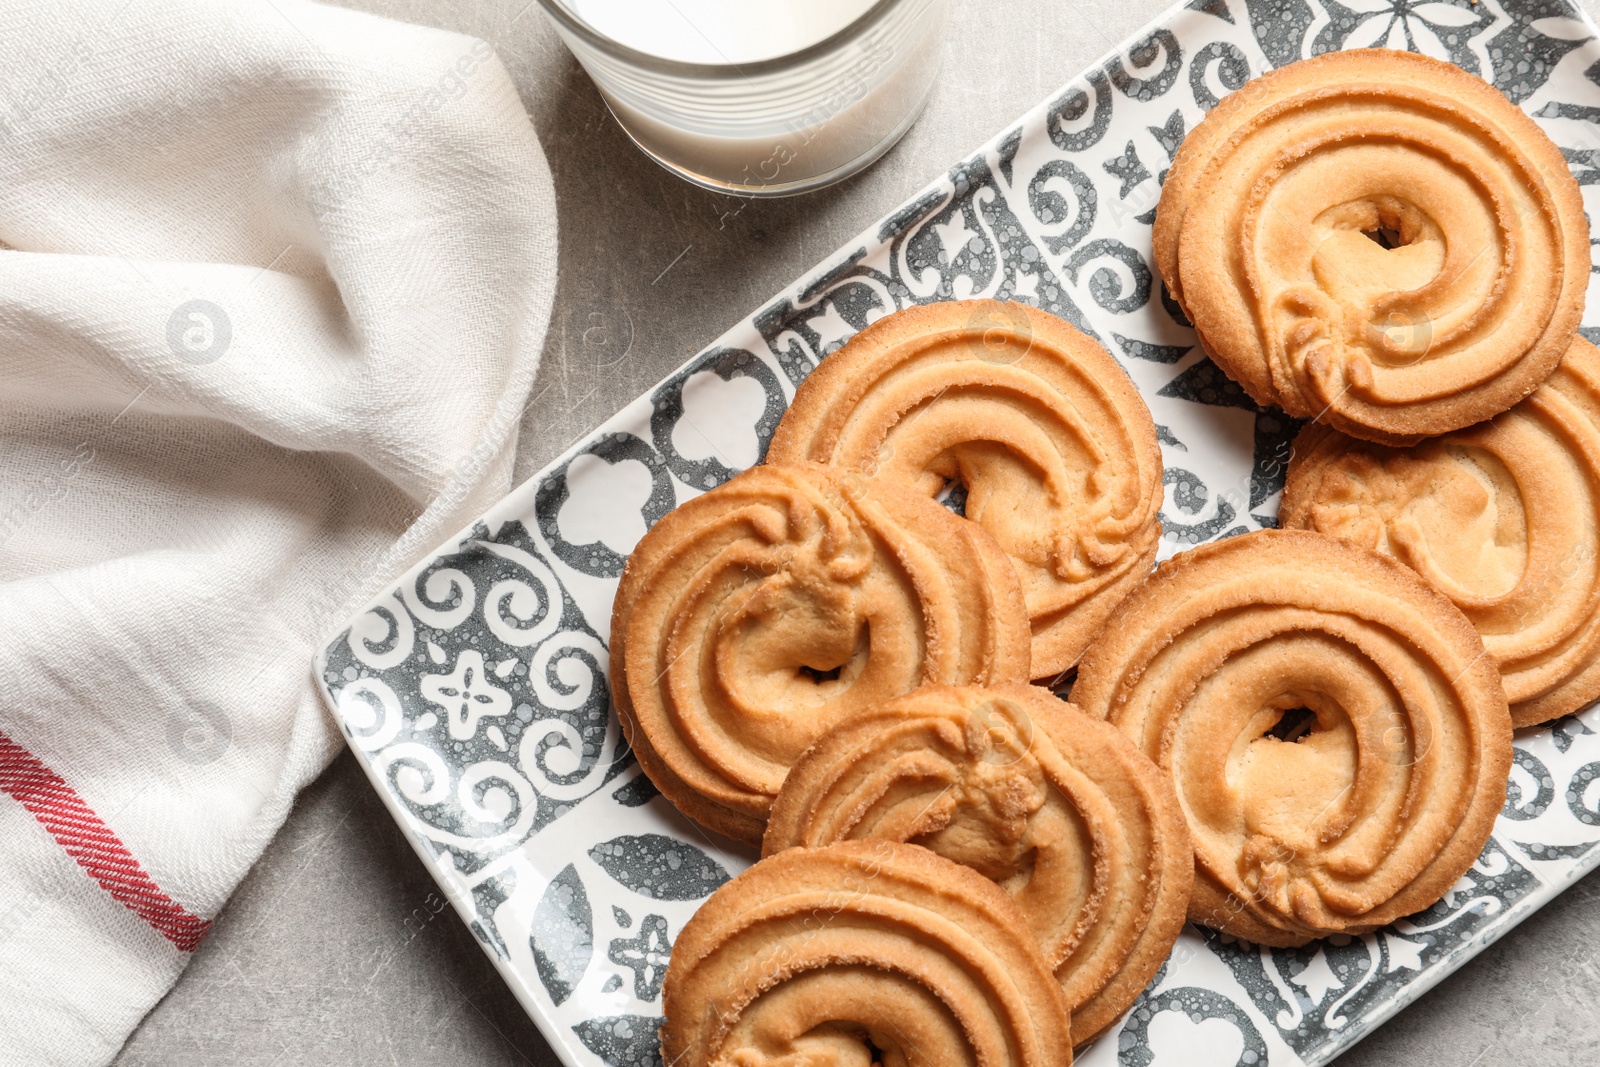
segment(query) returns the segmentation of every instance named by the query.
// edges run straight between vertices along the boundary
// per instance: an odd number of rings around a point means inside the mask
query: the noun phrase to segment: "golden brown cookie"
[[[1175,556],[1132,596],[1083,659],[1072,697],[1087,713],[1109,719],[1172,776],[1189,821],[1197,865],[1189,919],[1265,945],[1292,946],[1327,934],[1360,934],[1432,905],[1477,860],[1502,805],[1512,754],[1509,714],[1498,674],[1471,625],[1458,609],[1397,561],[1320,534],[1298,531],[1256,531]]]
[[[1015,685],[995,687],[926,687],[847,719],[819,738],[796,763],[774,803],[763,844],[765,856],[796,846],[819,847],[843,840],[890,840],[917,843],[983,874],[1012,895],[1063,988],[1072,1018],[1073,1043],[1081,1045],[1113,1024],[1159,970],[1184,923],[1194,867],[1185,820],[1168,778],[1113,726],[1089,717],[1040,687]]]
[[[1402,449],[1370,444],[1313,424],[1296,439],[1280,514],[1283,526],[1316,530],[1400,559],[1453,601],[1473,623],[1500,670],[1515,727],[1530,726],[1570,714],[1600,697],[1600,350],[1578,338],[1558,370],[1526,400],[1491,421]]]
[[[770,462],[820,461],[905,484],[930,497],[955,480],[966,487],[965,514],[992,534],[1017,568],[1032,624],[1034,676],[1047,678],[1070,668],[1119,600],[1149,573],[1159,543],[1162,463],[1153,420],[1128,376],[1099,344],[1057,317],[1022,304],[975,300],[911,307],[878,320],[831,355],[802,383],[776,431],[767,456]]]
[[[1060,989],[1011,899],[980,875],[917,846],[877,841],[843,843],[820,849],[792,849],[756,864],[713,894],[684,927],[673,949],[663,991],[662,1060],[677,1067],[752,1067],[808,1064],[865,1067],[874,1062],[915,1067],[1066,1067],[1072,1062],[1069,1019]]]
[[[622,574],[612,617],[611,662],[619,671],[613,690],[624,731],[648,777],[687,815],[720,832],[758,844],[768,808],[793,760],[832,723],[924,684],[985,684],[1027,680],[1029,636],[1020,594],[1009,561],[982,529],[904,487],[819,465],[765,466],[751,469],[666,514],[637,545]]]
[[[1184,140],[1162,190],[1153,236],[1156,265],[1216,362],[1256,400],[1368,439],[1397,445],[1471,425],[1505,410],[1532,391],[1555,368],[1576,332],[1589,279],[1589,235],[1580,194],[1560,151],[1532,120],[1486,82],[1446,62],[1403,51],[1368,49],[1331,53],[1271,71],[1226,98]]]

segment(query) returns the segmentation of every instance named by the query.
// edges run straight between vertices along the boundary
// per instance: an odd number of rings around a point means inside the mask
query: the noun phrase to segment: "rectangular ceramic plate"
[[[1277,411],[1259,409],[1210,363],[1151,271],[1150,228],[1162,178],[1181,139],[1219,98],[1265,70],[1327,50],[1378,44],[1429,52],[1492,80],[1560,144],[1587,194],[1600,179],[1600,42],[1583,14],[1554,0],[1409,3],[1392,0],[1196,0],[1164,17],[844,248],[510,495],[378,599],[324,650],[315,669],[343,731],[386,804],[532,1017],[572,1067],[656,1064],[662,975],[674,939],[702,899],[755,856],[697,830],[656,793],[622,745],[609,693],[606,639],[617,576],[632,545],[667,510],[758,461],[796,386],[820,359],[878,316],[915,303],[983,296],[1033,302],[1100,338],[1138,385],[1159,425],[1166,461],[1163,554],[1273,523],[1294,424]],[[1193,1061],[1282,1066],[1323,1064],[1428,989],[1600,861],[1600,737],[1595,709],[1519,737],[1509,800],[1480,860],[1432,909],[1376,933],[1288,950],[1260,949],[1190,927],[1136,1008],[1082,1057],[1087,1065]],[[1600,325],[1600,303],[1591,298],[1585,322]]]

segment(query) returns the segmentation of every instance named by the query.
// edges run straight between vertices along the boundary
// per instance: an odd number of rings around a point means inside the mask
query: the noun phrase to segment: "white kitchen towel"
[[[313,647],[356,603],[508,487],[516,427],[536,369],[554,291],[555,215],[549,169],[510,79],[484,42],[295,0],[14,0],[0,5],[0,1064],[104,1064],[177,976],[219,909],[284,819],[295,795],[340,747],[309,678]]]

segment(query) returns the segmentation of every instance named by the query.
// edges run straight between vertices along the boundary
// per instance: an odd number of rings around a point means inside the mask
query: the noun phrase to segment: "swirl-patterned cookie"
[[[665,515],[638,544],[626,564],[615,599],[611,636],[611,663],[621,671],[614,692],[623,728],[647,776],[685,813],[715,830],[758,844],[768,809],[794,759],[828,727],[843,718],[924,684],[983,684],[1024,681],[1029,677],[1029,636],[1021,596],[1009,561],[982,529],[904,487],[819,465],[764,466],[751,469]]]
[[[1451,64],[1402,50],[1368,49],[1331,53],[1270,71],[1225,99],[1185,138],[1162,190],[1154,232],[1155,263],[1216,362],[1257,400],[1370,440],[1397,445],[1471,425],[1510,408],[1554,370],[1576,332],[1589,279],[1588,231],[1579,190],[1560,151],[1537,125],[1491,85]]]
[[[1372,444],[1312,425],[1297,438],[1280,515],[1284,526],[1316,530],[1401,559],[1463,610],[1500,669],[1514,726],[1529,726],[1570,714],[1600,696],[1600,350],[1579,338],[1555,374],[1525,400],[1494,420],[1402,449]]]
[[[1410,570],[1392,559],[1320,534],[1295,530],[1244,534],[1178,555],[1130,597],[1105,634],[1086,652],[1072,696],[1087,713],[1109,719],[1171,775],[1189,821],[1196,867],[1189,918],[1257,943],[1287,947],[1330,934],[1360,934],[1432,905],[1478,858],[1504,800],[1512,750],[1509,715],[1498,673],[1467,618]]]
[[[1032,660],[1036,677],[1045,678],[1069,669],[1118,601],[1150,571],[1159,544],[1162,464],[1154,422],[1130,379],[1100,345],[1059,318],[1025,305],[977,299],[912,307],[880,319],[828,357],[800,386],[768,449],[769,462],[820,461],[914,487],[931,498],[954,481],[965,487],[965,514],[991,533],[1016,566],[1033,628]]]
[[[1081,1045],[1108,1027],[1132,1003],[1163,963],[1184,923],[1194,867],[1184,817],[1167,777],[1113,726],[1089,717],[1038,686],[927,687],[850,718],[820,737],[795,764],[773,806],[763,844],[765,856],[796,846],[817,847],[843,840],[889,840],[916,843],[987,876],[1012,895],[1063,988],[1072,1018],[1073,1043]]]
[[[917,846],[877,841],[842,843],[819,849],[791,849],[760,862],[717,890],[684,927],[673,949],[663,991],[662,1061],[677,1067],[732,1067],[893,1064],[912,1067],[1066,1067],[1073,1061],[1068,1014],[1059,988],[1011,899],[980,875]]]

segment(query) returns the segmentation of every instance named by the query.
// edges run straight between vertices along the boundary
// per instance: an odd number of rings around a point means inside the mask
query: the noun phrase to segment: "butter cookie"
[[[675,1067],[759,1067],[763,1065],[837,1064],[865,1067],[877,1062],[915,1067],[1067,1067],[1073,1062],[1068,1013],[1061,992],[1011,899],[985,878],[918,846],[875,841],[842,843],[819,849],[792,849],[761,861],[716,891],[685,925],[672,951],[663,991],[662,1059]]]
[[[1330,53],[1272,70],[1226,98],[1184,139],[1162,190],[1153,237],[1157,267],[1216,362],[1256,400],[1369,440],[1400,445],[1483,421],[1513,406],[1554,370],[1576,333],[1589,280],[1589,233],[1580,192],[1560,150],[1537,125],[1493,86],[1453,64],[1403,50],[1363,49]]]
[[[1018,572],[1032,627],[1034,677],[1047,678],[1070,668],[1118,602],[1149,573],[1159,544],[1163,469],[1156,431],[1147,407],[1125,372],[1097,342],[1057,317],[1023,304],[975,299],[911,307],[878,320],[820,363],[800,387],[776,431],[767,456],[770,462],[819,461],[906,485],[931,498],[953,482],[965,489],[964,515],[984,527],[1011,558]]]
[[[1503,803],[1512,754],[1509,715],[1498,672],[1466,617],[1403,564],[1322,534],[1292,530],[1244,534],[1178,555],[1133,595],[1085,656],[1071,698],[1087,712],[1113,723],[1171,775],[1188,820],[1196,864],[1190,919],[1260,944],[1292,947],[1329,934],[1360,934],[1431,906],[1478,858]]]
[[[1313,424],[1296,439],[1279,519],[1284,526],[1315,530],[1400,559],[1453,601],[1474,625],[1500,670],[1515,727],[1532,726],[1573,713],[1600,697],[1600,350],[1578,338],[1557,371],[1529,397],[1493,420],[1401,449],[1368,443]]]
[[[1011,894],[1063,988],[1072,1017],[1073,1043],[1080,1046],[1110,1026],[1139,995],[1164,962],[1185,920],[1194,868],[1184,815],[1165,775],[1112,725],[1089,717],[1046,690],[1028,684],[996,687],[925,687],[842,722],[816,741],[796,763],[774,803],[763,844],[764,856],[795,846],[819,847],[843,840],[881,839],[916,843],[983,874]]]
[[[905,487],[820,465],[755,466],[667,514],[639,542],[626,564],[614,602],[610,652],[617,675],[613,690],[625,735],[649,778],[683,813],[724,834],[759,844],[768,808],[794,759],[831,724],[924,684],[983,684],[1026,681],[1029,676],[1029,632],[1015,575],[1007,558],[982,529]]]

